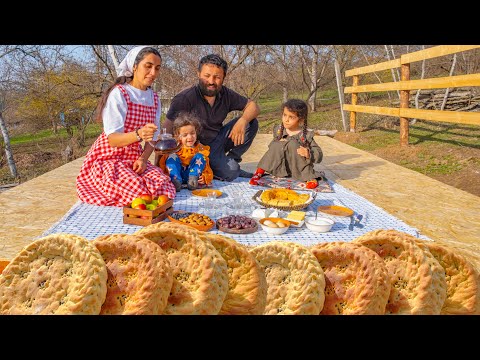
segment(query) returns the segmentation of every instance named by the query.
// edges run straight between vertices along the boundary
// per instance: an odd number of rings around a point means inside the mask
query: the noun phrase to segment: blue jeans
[[[247,124],[244,143],[235,147],[233,141],[228,137],[230,134],[233,127],[238,120],[238,117],[233,119],[221,128],[214,140],[207,144],[204,145],[210,145],[210,165],[215,176],[216,177],[226,181],[232,181],[238,177],[240,170],[240,166],[239,164],[242,160],[241,156],[248,150],[256,135],[259,127],[257,119],[254,119]]]
[[[177,178],[183,183],[188,183],[188,176],[200,176],[205,168],[206,164],[206,159],[204,155],[200,153],[196,153],[193,157],[188,167],[183,167],[180,158],[175,154],[169,155],[166,161],[166,166],[168,169],[171,180]]]

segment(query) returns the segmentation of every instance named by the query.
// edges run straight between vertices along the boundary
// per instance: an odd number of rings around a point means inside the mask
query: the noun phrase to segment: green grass
[[[31,133],[23,134],[11,137],[10,140],[11,145],[23,144],[27,143],[32,142],[42,141],[50,139],[55,140],[59,138],[68,139],[68,134],[64,128],[60,128],[55,135],[52,129],[42,130],[35,133]],[[89,138],[96,137],[101,133],[102,129],[101,125],[96,123],[88,125],[85,132],[85,136]],[[74,130],[74,134],[78,133]],[[1,143],[3,145],[3,137]]]

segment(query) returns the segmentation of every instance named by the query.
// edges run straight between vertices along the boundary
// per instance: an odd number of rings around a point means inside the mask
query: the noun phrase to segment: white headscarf
[[[125,57],[118,67],[117,70],[118,77],[122,76],[131,77],[133,74],[133,66],[138,53],[144,48],[149,46],[137,46],[130,50]]]

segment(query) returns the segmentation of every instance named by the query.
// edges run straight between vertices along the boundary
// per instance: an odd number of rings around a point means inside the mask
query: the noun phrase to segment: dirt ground
[[[389,145],[369,152],[375,155],[391,162],[420,172],[430,177],[447,184],[480,197],[480,149],[471,147],[454,147],[442,145],[434,145],[430,144],[428,148],[417,145],[402,146],[398,145]],[[337,132],[334,137],[335,139],[354,146],[366,141],[361,133]],[[435,167],[440,168],[444,165],[455,170],[445,174],[435,171]],[[444,160],[447,153],[449,160]]]

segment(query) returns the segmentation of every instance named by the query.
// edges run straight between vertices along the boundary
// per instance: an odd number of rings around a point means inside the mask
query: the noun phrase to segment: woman
[[[89,150],[76,181],[78,195],[81,201],[92,204],[110,206],[126,206],[135,198],[143,194],[150,194],[155,197],[164,194],[172,199],[176,196],[175,187],[168,175],[164,174],[161,169],[152,165],[148,159],[154,148],[150,143],[158,134],[160,125],[161,106],[157,95],[150,87],[159,74],[161,63],[161,55],[154,47],[138,46],[129,51],[118,67],[118,77],[113,85],[109,87],[102,97],[97,108],[97,120],[103,122],[104,130]],[[141,140],[145,141],[145,151],[142,150]]]

